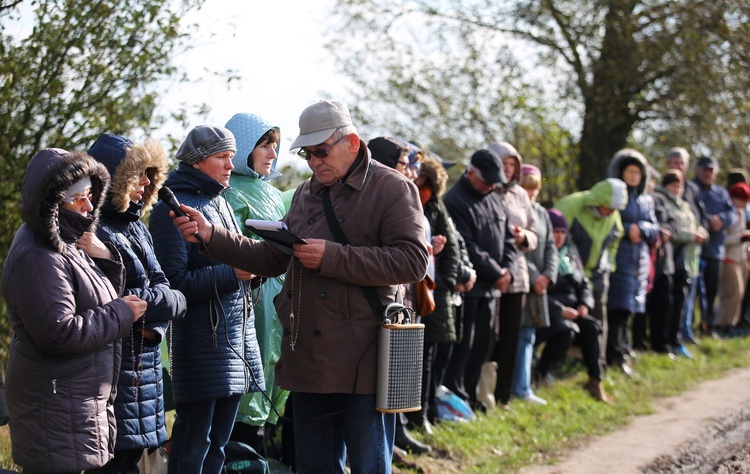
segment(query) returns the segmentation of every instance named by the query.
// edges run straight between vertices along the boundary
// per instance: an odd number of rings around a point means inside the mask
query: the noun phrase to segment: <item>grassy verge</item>
[[[512,412],[497,410],[480,416],[473,423],[443,423],[436,427],[434,435],[427,440],[435,448],[431,454],[411,457],[425,472],[458,473],[514,472],[527,465],[542,463],[552,459],[560,452],[575,447],[587,438],[614,431],[626,424],[635,416],[650,413],[654,402],[661,398],[676,395],[688,390],[701,381],[721,377],[723,373],[734,368],[750,366],[750,338],[714,340],[706,338],[699,347],[691,346],[695,360],[680,359],[674,362],[663,356],[645,354],[639,356],[636,368],[639,378],[631,381],[619,373],[608,373],[605,387],[613,402],[608,405],[593,401],[581,387],[586,379],[582,368],[574,375],[536,392],[550,403],[547,407],[542,407],[520,402],[511,402]],[[9,429],[5,426],[0,428],[0,468],[20,470],[11,460]],[[417,472],[401,468],[400,472]]]
[[[527,465],[544,463],[555,458],[556,453],[573,448],[589,437],[614,431],[626,424],[635,416],[652,412],[653,401],[684,392],[702,381],[719,377],[730,369],[750,366],[750,338],[714,340],[706,338],[699,347],[690,346],[696,360],[680,359],[673,361],[665,356],[650,354],[639,355],[636,366],[639,379],[631,380],[619,373],[607,373],[605,388],[612,401],[609,405],[594,401],[581,387],[587,378],[583,369],[571,376],[536,392],[550,403],[543,407],[519,401],[511,402],[512,411],[495,410],[470,423],[441,423],[430,438],[420,437],[434,447],[433,453],[412,458],[425,472],[458,473],[514,472]],[[400,472],[413,472],[406,468]]]

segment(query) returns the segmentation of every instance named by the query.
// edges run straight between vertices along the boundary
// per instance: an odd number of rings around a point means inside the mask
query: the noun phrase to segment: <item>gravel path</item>
[[[750,473],[750,367],[729,372],[723,378],[705,382],[684,394],[666,399],[655,406],[655,413],[635,418],[630,425],[614,433],[593,439],[579,449],[564,453],[557,463],[551,466],[533,466],[520,471],[526,474],[559,474],[698,473]]]

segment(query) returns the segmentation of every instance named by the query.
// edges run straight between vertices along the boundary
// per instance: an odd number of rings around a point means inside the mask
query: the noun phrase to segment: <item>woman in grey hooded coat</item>
[[[124,284],[124,267],[116,248],[101,243],[93,234],[109,181],[107,170],[83,152],[70,152],[60,149],[44,149],[33,157],[25,173],[22,189],[21,216],[24,221],[15,236],[2,271],[2,293],[7,304],[8,318],[13,331],[6,380],[13,461],[29,473],[75,472],[104,465],[113,457],[116,430],[113,406],[120,363],[120,339],[128,334],[134,321],[141,317],[147,304],[133,295],[119,298]],[[73,187],[80,187],[80,192],[69,196]]]

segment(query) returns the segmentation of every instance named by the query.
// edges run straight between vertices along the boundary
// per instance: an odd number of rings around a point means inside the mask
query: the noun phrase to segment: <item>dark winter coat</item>
[[[16,234],[4,264],[2,275],[2,292],[7,304],[8,318],[13,332],[6,376],[7,400],[10,413],[10,429],[13,461],[26,469],[41,472],[77,471],[102,466],[112,458],[115,445],[116,427],[113,407],[120,362],[120,339],[130,333],[133,315],[126,301],[118,298],[124,283],[124,270],[118,252],[111,247],[112,259],[92,259],[83,251],[76,248],[75,241],[86,231],[95,231],[96,220],[109,180],[106,169],[83,152],[70,153],[59,149],[45,149],[33,156],[25,173],[22,189],[21,215],[24,222]],[[91,177],[94,213],[88,218],[63,209],[60,205],[68,188],[85,176]]]
[[[148,226],[153,237],[155,253],[172,287],[182,292],[187,297],[188,309],[185,318],[172,322],[172,371],[173,393],[176,403],[186,403],[220,398],[265,388],[261,359],[255,333],[254,314],[246,305],[247,283],[239,280],[233,268],[218,262],[208,253],[201,252],[198,244],[187,243],[169,216],[169,207],[161,201],[153,208]],[[223,196],[224,187],[209,176],[187,164],[181,162],[177,169],[171,172],[165,183],[174,193],[178,201],[200,211],[213,225],[239,232],[231,209]]]
[[[622,178],[623,171],[630,163],[640,167],[642,176],[640,184],[634,187],[628,186],[628,199],[626,207],[620,213],[623,230],[623,236],[619,244],[616,259],[616,270],[611,274],[607,307],[614,310],[623,310],[633,313],[644,313],[647,291],[651,268],[650,248],[655,245],[659,236],[659,226],[654,211],[654,204],[652,196],[644,193],[649,178],[646,160],[638,151],[625,149],[621,151],[612,159],[609,169],[610,178]],[[642,241],[638,242],[630,241],[629,230],[632,223],[640,228]]]
[[[499,292],[493,291],[495,282],[501,277],[501,269],[505,268],[513,275],[515,270],[516,254],[513,235],[509,225],[507,213],[499,195],[494,192],[484,195],[475,190],[471,185],[468,179],[464,174],[448,192],[444,199],[445,205],[459,232],[464,239],[472,263],[477,274],[477,281],[472,290],[466,295],[474,297],[486,297],[499,296]]]
[[[134,144],[122,137],[105,134],[99,137],[89,153],[110,171],[112,184],[102,211],[101,222],[97,233],[101,241],[113,244],[121,254],[126,272],[125,294],[133,294],[148,303],[147,311],[141,319],[134,324],[129,335],[122,340],[123,356],[115,408],[118,429],[116,451],[160,446],[167,438],[164,404],[160,341],[165,336],[170,320],[183,317],[187,308],[185,296],[180,292],[171,288],[154,254],[151,235],[140,219],[142,213],[148,211],[157,198],[156,191],[163,181],[167,162],[165,153],[157,142],[150,141],[145,144]],[[151,182],[145,187],[141,203],[132,202],[129,197],[144,171]],[[145,339],[142,332],[144,328],[156,335],[154,339]]]
[[[549,286],[547,296],[551,321],[564,320],[571,328],[577,331],[577,325],[561,315],[563,307],[568,307],[576,309],[581,305],[585,306],[591,311],[594,307],[595,302],[593,294],[593,288],[586,276],[581,258],[576,248],[572,243],[569,242],[557,251],[559,260],[565,259],[567,266],[572,270],[568,273],[559,273],[555,284]]]
[[[662,188],[657,188],[653,194],[653,198],[655,207],[655,215],[661,228],[668,232],[672,238],[665,241],[663,239],[658,249],[656,249],[656,262],[655,275],[675,275],[675,246],[673,240],[681,231],[677,217],[671,212],[672,202],[675,198],[668,194],[668,192]]]
[[[442,235],[446,237],[446,244],[440,253],[435,256],[435,280],[436,286],[434,293],[436,309],[421,320],[425,325],[425,343],[435,342],[440,343],[456,341],[456,336],[453,306],[452,289],[456,284],[458,273],[458,261],[459,257],[454,226],[442,200],[434,195],[424,204],[424,213],[429,223],[432,235]]]

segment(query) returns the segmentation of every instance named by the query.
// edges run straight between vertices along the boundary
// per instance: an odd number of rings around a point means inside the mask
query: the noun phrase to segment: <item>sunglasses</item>
[[[323,159],[327,157],[330,150],[339,143],[348,137],[350,135],[345,135],[332,144],[325,148],[314,150],[307,150],[302,148],[297,152],[298,156],[299,156],[305,160],[310,160],[313,156],[318,158]]]
[[[83,206],[86,202],[87,201],[91,202],[93,197],[93,193],[89,193],[89,194],[82,196],[75,196],[71,197],[67,200],[65,202],[72,204],[76,206]]]

